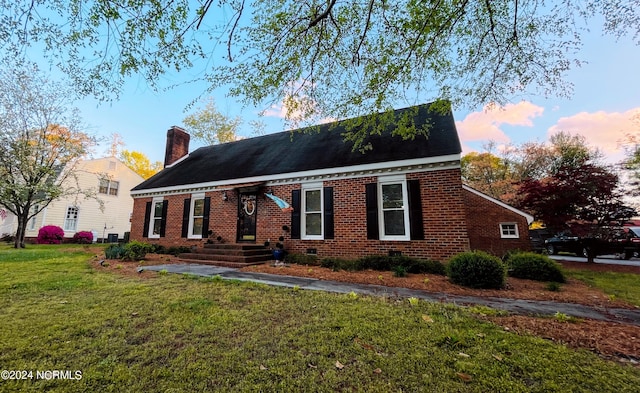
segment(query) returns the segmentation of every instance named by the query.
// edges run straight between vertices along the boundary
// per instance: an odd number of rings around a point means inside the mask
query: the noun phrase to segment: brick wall
[[[165,155],[164,165],[165,167],[172,164],[189,153],[190,135],[186,131],[179,127],[173,125],[167,132]]]
[[[272,247],[283,236],[285,248],[288,252],[304,253],[309,249],[315,249],[320,258],[329,256],[350,258],[376,254],[387,254],[391,251],[399,251],[404,255],[445,261],[453,255],[469,249],[464,201],[459,169],[452,169],[408,174],[406,180],[419,180],[422,201],[424,240],[402,241],[367,240],[366,221],[365,184],[377,182],[377,176],[324,181],[323,187],[334,187],[334,239],[322,240],[295,240],[290,237],[291,213],[284,212],[272,201],[263,195],[267,191],[291,203],[291,191],[302,187],[298,184],[269,186],[259,191],[257,201],[257,245],[269,240]],[[168,246],[187,245],[202,245],[207,239],[181,239],[183,200],[191,195],[165,196],[168,203],[166,237],[159,239],[149,239],[142,236],[145,206],[152,198],[135,198],[131,230],[131,239]],[[211,197],[210,229],[214,232],[209,239],[216,241],[218,235],[225,242],[236,242],[238,194],[230,189],[224,202],[222,191],[209,192],[205,195]]]
[[[509,250],[518,250],[527,251],[531,250],[531,246],[526,218],[491,201],[467,190],[463,190],[463,194],[466,207],[466,218],[471,249],[474,250],[481,250],[498,256],[502,256]],[[519,238],[515,239],[501,238],[499,223],[516,223],[518,227]]]

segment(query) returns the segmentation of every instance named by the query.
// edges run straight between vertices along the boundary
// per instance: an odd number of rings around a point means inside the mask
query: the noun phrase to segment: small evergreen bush
[[[191,252],[191,248],[187,246],[174,246],[166,247],[162,245],[152,244],[147,252],[150,253],[154,253],[158,254],[178,256],[179,254]]]
[[[446,270],[445,265],[438,261],[430,260],[426,260],[414,259],[407,267],[408,273],[423,274],[446,275]]]
[[[143,260],[146,254],[153,251],[153,246],[149,244],[136,241],[131,241],[124,246],[123,259],[133,261]]]
[[[316,266],[320,266],[320,262],[316,255],[303,254],[299,253],[287,253],[284,259],[286,263],[294,264],[307,265]]]
[[[506,280],[506,268],[500,259],[481,251],[474,251],[472,252],[465,252],[455,255],[449,262],[447,266],[447,273],[451,281],[456,284],[472,288],[497,289],[504,287]]]
[[[354,260],[339,258],[331,257],[322,259],[320,266],[322,267],[329,268],[335,271],[341,270],[352,271],[364,270],[360,260]]]
[[[548,291],[557,292],[561,291],[561,284],[558,282],[553,282],[553,281],[547,283],[546,288]]]
[[[560,265],[547,256],[531,252],[511,253],[506,260],[509,276],[519,278],[540,281],[564,283],[567,281]]]
[[[93,240],[93,236],[92,232],[86,231],[79,231],[74,234],[73,239],[74,243],[83,244],[91,244]]]
[[[121,245],[117,244],[110,244],[105,250],[105,255],[106,259],[122,259],[124,254],[124,249]]]
[[[392,271],[395,267],[400,266],[404,268],[406,273],[419,274],[430,274],[445,275],[446,271],[445,267],[441,262],[430,260],[423,260],[406,256],[394,256],[373,255],[360,258],[362,269],[369,269],[381,271]]]
[[[407,269],[403,266],[399,265],[392,268],[393,274],[396,277],[406,277],[407,275]]]
[[[40,228],[38,233],[37,240],[37,244],[60,244],[64,236],[64,232],[62,228],[54,225],[48,225]]]
[[[370,269],[380,271],[391,271],[393,266],[397,266],[402,264],[398,259],[400,257],[393,257],[382,255],[371,255],[360,258],[361,263],[364,269]]]

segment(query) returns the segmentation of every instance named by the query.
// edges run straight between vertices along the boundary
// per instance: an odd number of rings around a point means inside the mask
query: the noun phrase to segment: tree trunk
[[[28,216],[27,214],[23,214],[18,216],[18,225],[14,244],[14,248],[25,248],[25,240],[27,220]]]
[[[595,251],[590,247],[588,247],[587,250],[587,263],[595,263],[595,259],[596,255]]]
[[[588,238],[590,239],[585,239],[583,243],[583,247],[587,258],[587,263],[595,263],[595,258],[597,254],[598,247],[596,239],[592,239]]]

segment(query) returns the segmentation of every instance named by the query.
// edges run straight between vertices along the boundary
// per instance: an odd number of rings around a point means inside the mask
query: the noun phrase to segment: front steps
[[[225,267],[240,268],[252,265],[262,264],[273,259],[272,251],[261,245],[236,243],[232,244],[204,244],[202,248],[197,248],[188,253],[183,253],[178,256],[181,262],[211,265]]]

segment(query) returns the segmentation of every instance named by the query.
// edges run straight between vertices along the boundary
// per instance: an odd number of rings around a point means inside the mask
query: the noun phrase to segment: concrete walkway
[[[434,302],[445,302],[460,305],[481,305],[518,314],[529,315],[553,315],[558,312],[574,317],[625,323],[640,326],[640,309],[631,310],[615,308],[592,307],[579,304],[489,297],[462,296],[396,287],[347,283],[310,278],[240,271],[239,269],[195,264],[167,264],[141,267],[137,271],[166,271],[171,273],[186,274],[208,277],[219,276],[223,279],[255,282],[269,285],[339,293],[348,293],[353,292],[364,295],[408,298],[413,297]]]

